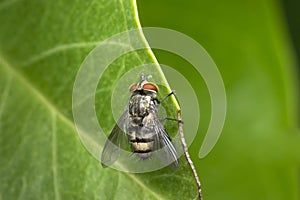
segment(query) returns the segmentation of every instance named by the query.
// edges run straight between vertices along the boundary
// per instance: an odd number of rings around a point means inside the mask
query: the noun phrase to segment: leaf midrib
[[[59,118],[64,123],[70,128],[74,131],[76,132],[75,126],[74,126],[73,122],[57,109],[57,107],[55,106],[48,100],[46,98],[41,91],[40,91],[27,79],[19,72],[0,54],[0,64],[8,71],[26,87],[46,108],[54,114],[55,114],[57,119]],[[132,174],[124,173],[127,176],[132,179],[136,183],[146,190],[151,194],[157,199],[166,199],[164,198],[163,198],[150,188],[143,184],[141,180]],[[88,136],[84,130],[83,133],[84,133]]]

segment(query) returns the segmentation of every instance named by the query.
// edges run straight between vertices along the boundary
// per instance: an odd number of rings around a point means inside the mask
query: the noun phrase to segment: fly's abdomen
[[[151,157],[151,153],[153,150],[153,141],[131,141],[131,145],[132,151],[138,155],[141,159],[146,159],[150,157]]]
[[[151,157],[151,152],[153,151],[154,147],[154,137],[155,133],[150,129],[146,127],[142,126],[131,126],[129,129],[128,137],[131,145],[132,152],[142,159],[146,159],[150,157]]]

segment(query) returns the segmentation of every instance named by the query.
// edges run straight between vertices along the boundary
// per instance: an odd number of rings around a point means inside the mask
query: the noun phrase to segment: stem
[[[186,158],[189,165],[192,170],[194,177],[195,178],[198,189],[198,194],[199,200],[203,200],[202,196],[201,185],[197,172],[193,163],[188,152],[188,149],[185,140],[183,130],[182,123],[180,123],[181,119],[181,113],[179,109],[177,118],[178,116],[179,131],[180,137],[184,152]]]

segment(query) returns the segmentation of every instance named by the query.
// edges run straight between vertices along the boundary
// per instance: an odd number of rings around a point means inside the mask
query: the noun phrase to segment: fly
[[[177,158],[177,152],[171,140],[162,123],[158,118],[158,106],[160,102],[157,98],[158,87],[154,83],[148,82],[148,79],[152,77],[151,75],[145,77],[142,73],[141,76],[140,81],[130,87],[131,96],[127,107],[110,134],[106,142],[102,153],[101,160],[102,166],[105,167],[112,165],[117,160],[120,155],[120,149],[125,149],[130,144],[131,151],[141,159],[147,159],[152,156],[152,152],[163,148],[164,157],[170,159],[174,162],[171,164],[173,168],[179,168],[179,162]],[[175,93],[171,92],[167,97]]]

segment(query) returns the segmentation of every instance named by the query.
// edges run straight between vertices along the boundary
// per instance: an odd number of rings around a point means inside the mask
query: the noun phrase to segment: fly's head
[[[155,99],[156,99],[158,90],[158,88],[156,84],[149,82],[148,83],[148,79],[152,78],[152,76],[151,75],[145,76],[142,72],[141,77],[139,82],[134,84],[130,87],[130,91],[132,94],[132,96],[139,94],[139,95],[143,95],[150,96],[152,100]]]

